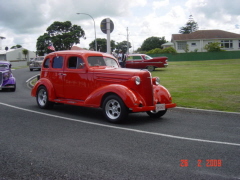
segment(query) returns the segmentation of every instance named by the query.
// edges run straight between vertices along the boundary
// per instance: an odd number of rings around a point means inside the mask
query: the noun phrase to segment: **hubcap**
[[[113,99],[111,100],[109,100],[106,104],[105,113],[106,111],[107,116],[111,119],[116,119],[120,116],[121,112],[121,107],[118,101],[117,101]]]
[[[152,66],[148,66],[148,70],[151,71],[155,70],[154,69],[154,67]]]
[[[47,102],[47,94],[45,90],[43,89],[41,89],[38,94],[38,102],[41,106],[45,106]]]

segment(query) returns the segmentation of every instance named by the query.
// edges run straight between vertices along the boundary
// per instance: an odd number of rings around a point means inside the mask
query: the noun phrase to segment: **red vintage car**
[[[165,57],[155,57],[153,58],[148,55],[144,54],[131,54],[127,56],[127,59],[125,63],[125,67],[128,68],[146,69],[148,69],[150,71],[154,71],[156,67],[157,68],[166,68],[168,65],[168,58],[164,56]]]
[[[126,119],[129,112],[147,112],[148,115],[152,117],[159,117],[164,115],[168,108],[172,108],[176,106],[172,101],[171,95],[166,88],[159,84],[159,77],[152,77],[150,72],[146,70],[139,70],[123,68],[120,68],[117,60],[111,55],[105,53],[81,50],[82,51],[61,51],[48,54],[45,58],[43,62],[40,78],[36,83],[31,92],[31,95],[35,97],[40,108],[52,108],[55,103],[59,103],[96,108],[102,108],[105,116],[108,121],[115,123],[120,122]]]

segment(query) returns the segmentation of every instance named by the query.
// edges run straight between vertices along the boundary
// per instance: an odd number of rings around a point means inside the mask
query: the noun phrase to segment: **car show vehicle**
[[[68,51],[58,51],[48,54],[45,58],[42,65],[42,69],[40,74],[40,78],[36,83],[31,91],[31,95],[36,98],[37,103],[40,108],[52,108],[55,103],[98,108],[102,108],[105,118],[111,122],[116,123],[126,120],[129,112],[145,112],[151,117],[157,118],[162,116],[166,113],[168,109],[176,106],[176,104],[172,102],[171,96],[167,89],[161,85],[158,77],[152,77],[150,72],[146,70],[131,69],[125,68],[120,68],[117,60],[112,55],[100,52],[83,50],[77,51],[72,50]]]
[[[128,68],[146,69],[148,69],[150,71],[154,71],[156,67],[157,68],[166,68],[168,65],[168,58],[166,57],[156,57],[152,58],[151,56],[144,54],[129,54],[127,57],[125,64],[125,67]]]
[[[44,59],[44,56],[39,56],[35,58],[34,57],[31,61],[30,59],[29,67],[30,71],[34,71],[32,70],[35,69],[41,70],[42,63]]]
[[[10,91],[15,91],[16,89],[16,83],[15,76],[14,78],[11,70],[11,63],[7,61],[0,61],[0,90],[7,89],[12,90]]]

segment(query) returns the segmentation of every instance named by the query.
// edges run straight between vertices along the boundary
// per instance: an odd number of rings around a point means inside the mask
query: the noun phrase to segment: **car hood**
[[[108,74],[113,74],[115,76],[132,76],[130,77],[135,76],[140,75],[140,74],[148,72],[149,73],[146,69],[138,69],[124,68],[120,68],[104,67],[94,67],[92,68],[94,72],[99,73],[106,74],[110,75]]]

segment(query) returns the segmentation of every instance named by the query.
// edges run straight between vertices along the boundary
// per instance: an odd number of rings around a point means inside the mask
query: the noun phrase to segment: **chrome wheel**
[[[46,93],[45,88],[44,90],[43,88],[39,90],[38,95],[38,99],[37,97],[39,105],[41,106],[45,106],[47,102],[47,91]]]
[[[118,123],[124,121],[127,117],[128,113],[127,108],[123,102],[121,98],[116,95],[108,95],[110,96],[106,97],[103,103],[103,111],[104,115],[108,121],[114,123]]]
[[[54,103],[49,101],[48,98],[48,93],[46,87],[42,86],[41,85],[38,89],[36,97],[37,102],[40,108],[46,109],[48,108],[52,108],[54,104]]]
[[[106,105],[105,107],[105,111],[107,115],[110,119],[116,119],[120,116],[121,112],[121,107],[118,101],[117,101],[113,99],[111,100],[109,100]]]
[[[153,66],[149,66],[147,67],[148,71],[154,71],[155,67]]]

